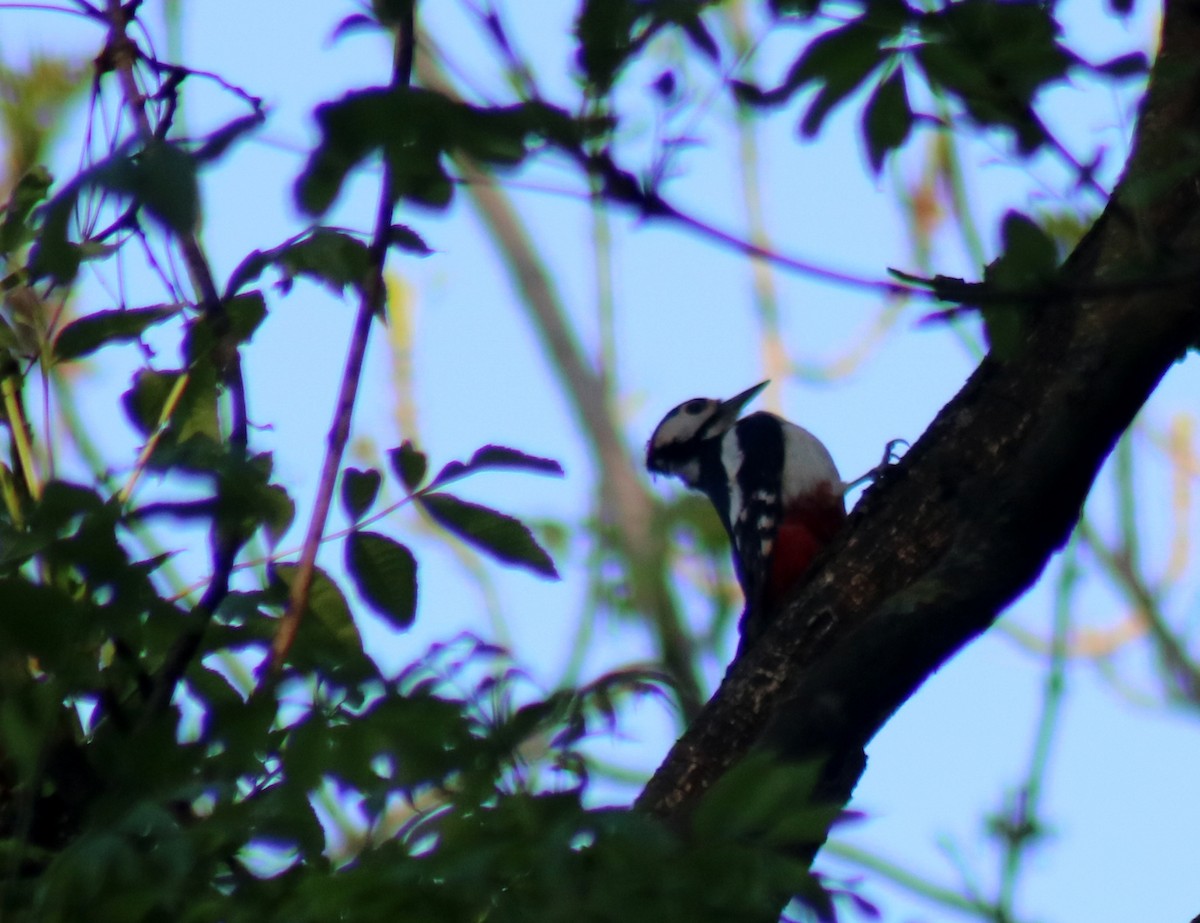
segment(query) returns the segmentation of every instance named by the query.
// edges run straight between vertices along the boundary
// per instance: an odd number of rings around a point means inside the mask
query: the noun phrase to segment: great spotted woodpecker
[[[769,383],[765,381],[725,401],[705,398],[690,399],[671,410],[655,429],[647,448],[647,470],[678,477],[689,487],[705,493],[713,504],[731,539],[734,568],[745,597],[745,608],[740,625],[743,648],[765,628],[764,617],[775,608],[845,521],[844,484],[826,447],[808,431],[774,414],[759,411],[738,420],[741,410]]]

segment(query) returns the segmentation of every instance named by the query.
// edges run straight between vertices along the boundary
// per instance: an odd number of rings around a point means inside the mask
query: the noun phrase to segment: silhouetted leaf
[[[29,218],[36,205],[45,199],[51,185],[52,177],[45,167],[36,166],[21,176],[12,190],[3,210],[3,218],[0,222],[0,256],[4,256],[15,251],[32,239],[33,233],[29,225]]]
[[[226,300],[224,306],[229,321],[230,333],[236,342],[240,343],[249,341],[266,316],[267,312],[265,300],[261,292],[257,290],[240,294]]]
[[[449,531],[475,547],[502,562],[523,567],[545,576],[557,578],[558,574],[550,557],[538,544],[527,527],[516,519],[486,507],[467,502],[446,493],[421,494],[418,498],[432,518]]]
[[[276,484],[267,484],[260,492],[260,505],[262,509],[262,524],[268,540],[269,547],[274,548],[291,526],[295,518],[296,506],[286,489]]]
[[[85,247],[68,240],[68,226],[80,195],[94,186],[133,200],[154,218],[176,233],[187,233],[195,229],[199,219],[199,194],[195,162],[192,156],[170,142],[154,139],[144,145],[131,142],[121,146],[108,157],[77,176],[46,204],[42,224],[30,262],[30,269],[34,277],[50,276],[60,281],[70,281],[78,270],[80,260],[90,256]],[[109,249],[102,246],[98,252],[103,255]]]
[[[406,440],[399,447],[389,450],[388,457],[393,470],[400,478],[402,482],[410,493],[416,490],[424,478],[427,471],[428,463],[427,456],[415,448],[411,441]]]
[[[575,150],[589,133],[599,130],[606,124],[598,120],[578,120],[562,110],[535,100],[501,108],[475,106],[426,89],[397,87],[352,91],[338,100],[318,106],[315,114],[322,135],[295,186],[298,207],[313,215],[324,213],[334,202],[349,171],[375,151],[381,151],[391,171],[393,196],[434,208],[446,207],[453,193],[453,184],[444,164],[445,156],[452,152],[491,166],[512,166],[524,160],[531,140],[539,139]]]
[[[325,285],[340,296],[348,285],[361,286],[366,280],[370,265],[368,246],[357,238],[344,232],[325,227],[316,227],[307,234],[267,251],[254,251],[235,268],[226,287],[227,292],[236,292],[248,283],[258,278],[267,267],[273,266],[280,272],[281,280],[280,284],[286,291],[297,276],[306,276]]]
[[[315,571],[308,599],[307,614],[315,618],[329,636],[355,652],[362,652],[361,638],[352,617],[350,608],[342,592],[327,572],[318,567]],[[273,566],[273,574],[290,590],[297,571],[297,564],[281,563]],[[301,632],[305,631],[302,623]]]
[[[136,373],[131,388],[122,395],[122,403],[127,416],[143,436],[149,436],[157,429],[166,401],[180,378],[180,372],[162,372],[144,368]]]
[[[861,18],[818,36],[793,63],[781,84],[775,88],[764,90],[752,85],[735,81],[732,88],[740,102],[759,107],[779,106],[787,102],[800,90],[813,82],[821,85],[802,122],[802,130],[808,136],[814,135],[831,109],[855,90],[885,58],[879,44],[885,36],[881,28],[866,23],[867,13]]]
[[[595,95],[602,95],[609,90],[634,48],[633,30],[641,12],[632,0],[584,0],[574,27],[578,48],[576,55],[577,64]]]
[[[980,306],[990,349],[1001,359],[1013,355],[1022,340],[1029,316],[1040,308],[1057,273],[1059,260],[1056,243],[1032,219],[1016,211],[1008,211],[1003,219],[1002,230],[1003,253],[985,269],[984,280],[999,293],[1013,292],[1012,300],[989,300]]]
[[[357,31],[379,29],[379,22],[363,13],[349,15],[340,20],[330,36],[331,43],[339,40],[346,35]]]
[[[915,56],[933,87],[959,99],[971,117],[980,124],[1012,128],[1020,151],[1028,155],[1047,141],[1046,132],[1033,109],[1034,98],[1047,84],[1064,79],[1069,68],[1078,62],[1078,58],[1058,42],[1060,28],[1050,8],[1039,3],[995,3],[988,0],[962,0],[927,13],[918,19],[923,42]]]
[[[429,255],[433,252],[419,235],[407,225],[392,225],[389,231],[389,243],[406,251],[423,256]]]
[[[199,217],[199,193],[194,159],[188,154],[170,142],[155,140],[146,144],[141,150],[118,152],[94,168],[86,177],[93,183],[113,191],[131,196],[154,217],[176,233],[188,233],[196,227]]]
[[[1048,280],[1056,273],[1059,262],[1058,250],[1054,241],[1034,220],[1016,211],[1010,211],[1005,214],[1002,225],[1002,237],[1004,245],[1003,259],[1005,268],[1013,277],[1020,276],[1034,282]]]
[[[0,578],[0,611],[5,615],[0,621],[0,636],[3,640],[3,648],[8,654],[37,658],[44,669],[51,670],[58,667],[76,651],[79,638],[85,629],[84,607],[58,588],[35,584],[22,577]]]
[[[910,107],[902,69],[898,68],[880,84],[866,106],[863,117],[863,130],[872,169],[878,174],[888,153],[901,147],[907,139],[913,124],[913,114]]]
[[[364,471],[354,468],[346,468],[343,472],[341,487],[341,500],[347,515],[352,521],[359,521],[375,501],[382,481],[381,473],[374,468]]]
[[[138,339],[146,329],[179,313],[181,305],[159,305],[145,308],[99,311],[71,322],[61,330],[54,343],[54,354],[58,360],[69,360],[81,358],[112,342],[132,341]]]
[[[819,814],[826,823],[823,829],[806,827],[804,823],[788,824],[788,816],[808,819],[813,806],[812,800],[820,765],[815,762],[796,763],[780,760],[772,754],[760,753],[745,757],[713,784],[696,809],[693,820],[697,834],[717,838],[762,837],[781,825],[790,826],[797,835],[811,831],[813,840],[801,838],[790,842],[820,842],[837,812]]]
[[[363,598],[396,628],[407,629],[412,624],[415,614],[417,593],[416,560],[408,548],[388,537],[375,532],[355,531],[350,535],[346,545],[346,567]]]
[[[259,111],[255,113],[235,119],[215,131],[206,137],[201,145],[192,152],[192,156],[196,163],[208,163],[221,157],[237,141],[264,122],[264,117]]]
[[[524,470],[542,474],[561,476],[565,473],[560,464],[552,459],[528,455],[518,450],[498,445],[487,445],[476,451],[468,462],[453,461],[445,465],[428,486],[434,488],[450,481],[480,470],[497,469]]]

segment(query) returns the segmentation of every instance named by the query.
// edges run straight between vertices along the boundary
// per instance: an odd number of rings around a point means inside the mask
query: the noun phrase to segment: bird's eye
[[[687,402],[683,408],[686,413],[690,415],[695,415],[700,413],[705,409],[708,404],[707,400],[702,398],[698,398]]]

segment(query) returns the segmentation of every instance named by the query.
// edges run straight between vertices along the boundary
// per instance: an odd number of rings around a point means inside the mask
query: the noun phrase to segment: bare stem
[[[270,655],[260,676],[258,692],[262,690],[279,675],[296,636],[303,613],[307,606],[315,570],[315,559],[322,540],[342,459],[349,437],[351,421],[372,321],[382,311],[385,292],[384,268],[389,245],[394,203],[394,182],[391,167],[384,158],[382,185],[370,253],[370,271],[364,284],[341,383],[312,515],[295,575],[291,584],[287,608],[273,640]],[[414,21],[414,3],[406,6],[402,21],[396,25],[395,48],[391,86],[396,89],[410,85],[415,44]]]

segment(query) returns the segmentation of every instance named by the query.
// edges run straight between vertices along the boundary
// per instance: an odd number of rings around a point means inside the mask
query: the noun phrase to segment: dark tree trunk
[[[782,607],[766,636],[732,665],[720,689],[672,750],[640,797],[637,806],[681,825],[703,791],[753,746],[771,746],[792,758],[827,757],[823,795],[845,803],[865,766],[863,746],[936,668],[995,621],[1002,610],[1033,583],[1073,529],[1098,469],[1169,367],[1200,342],[1200,4],[1167,0],[1160,49],[1136,129],[1133,153],[1113,199],[1062,268],[1060,293],[1033,310],[1019,343],[1006,358],[990,354],[905,457],[866,496],[808,580]]]

